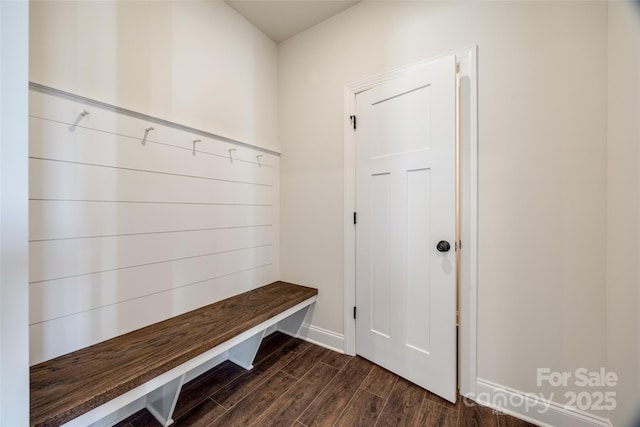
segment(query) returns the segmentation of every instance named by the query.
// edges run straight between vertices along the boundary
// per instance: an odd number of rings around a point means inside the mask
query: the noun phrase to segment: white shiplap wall
[[[33,86],[30,95],[30,191],[30,363],[34,364],[277,280],[278,270],[279,155],[250,146],[81,98]],[[192,141],[200,139],[194,154]],[[154,127],[144,142],[145,130]]]

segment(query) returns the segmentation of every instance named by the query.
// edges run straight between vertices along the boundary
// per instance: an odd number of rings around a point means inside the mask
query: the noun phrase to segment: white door
[[[435,60],[407,75],[385,82],[356,96],[356,206],[357,214],[356,237],[356,348],[358,354],[452,402],[456,400],[456,373],[457,361],[456,338],[455,175],[455,57],[451,56]]]

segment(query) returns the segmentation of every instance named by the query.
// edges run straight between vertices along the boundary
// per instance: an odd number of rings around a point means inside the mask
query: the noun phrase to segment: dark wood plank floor
[[[417,426],[470,427],[474,426],[501,427],[528,427],[533,425],[507,415],[497,413],[488,408],[473,404],[465,404],[461,399],[454,405],[362,358],[343,355],[279,333],[274,333],[265,339],[257,353],[253,371],[246,371],[230,362],[225,362],[185,385],[179,398],[174,416],[176,427],[191,426],[308,426]],[[160,425],[145,409],[116,425],[120,427],[155,427]]]

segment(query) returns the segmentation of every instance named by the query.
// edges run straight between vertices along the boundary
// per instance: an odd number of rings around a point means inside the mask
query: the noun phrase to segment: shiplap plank
[[[272,206],[194,205],[163,205],[161,209],[154,204],[98,202],[39,201],[34,200],[29,202],[30,212],[30,240],[43,240],[129,234],[208,229],[215,228],[243,227],[270,224],[274,222]]]
[[[148,143],[144,146],[138,140],[123,136],[79,127],[70,130],[68,125],[36,118],[29,118],[30,144],[29,157],[91,164],[112,167],[127,168],[166,173],[235,181],[255,184],[270,185],[274,182],[276,171],[271,167],[261,167],[256,164],[231,160],[230,158],[198,153],[194,157],[191,147],[182,149],[168,145]],[[196,150],[200,148],[202,143],[197,143]]]
[[[144,297],[64,317],[30,326],[30,361],[32,365],[140,328],[255,288],[273,282],[275,275],[272,265],[213,280]]]
[[[30,115],[39,118],[44,118],[63,123],[70,129],[74,123],[76,130],[84,127],[105,132],[119,133],[142,141],[145,135],[145,130],[151,127],[155,128],[147,134],[147,141],[166,143],[182,147],[191,150],[193,139],[201,139],[198,150],[225,157],[229,155],[229,149],[236,149],[231,155],[236,159],[254,163],[260,163],[265,166],[278,166],[278,156],[261,150],[245,146],[239,146],[230,142],[154,123],[124,114],[119,114],[111,109],[107,109],[74,100],[49,95],[34,91],[30,91]],[[89,114],[80,119],[80,113],[86,110]],[[257,155],[261,155],[260,160],[256,159]]]
[[[31,242],[29,247],[30,251],[30,281],[35,282],[135,266],[157,262],[161,262],[205,254],[221,252],[271,244],[275,241],[273,226],[241,228],[155,234],[104,237],[92,239],[73,239]]]
[[[29,194],[31,199],[84,200],[159,202],[187,203],[250,204],[271,205],[274,199],[274,190],[272,186],[256,186],[226,181],[205,180],[191,177],[151,173],[122,169],[97,167],[90,165],[35,159],[30,159],[30,187]]]
[[[195,283],[229,275],[272,263],[272,245],[262,247],[195,257],[174,261],[147,265],[35,283],[30,286],[30,292],[33,298],[30,307],[30,324],[41,322],[137,298],[156,293],[191,285]]]

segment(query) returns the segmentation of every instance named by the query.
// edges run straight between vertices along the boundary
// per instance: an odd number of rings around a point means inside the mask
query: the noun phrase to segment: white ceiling
[[[359,2],[358,0],[240,0],[224,0],[228,4],[263,32],[275,42],[279,43],[295,35]]]

